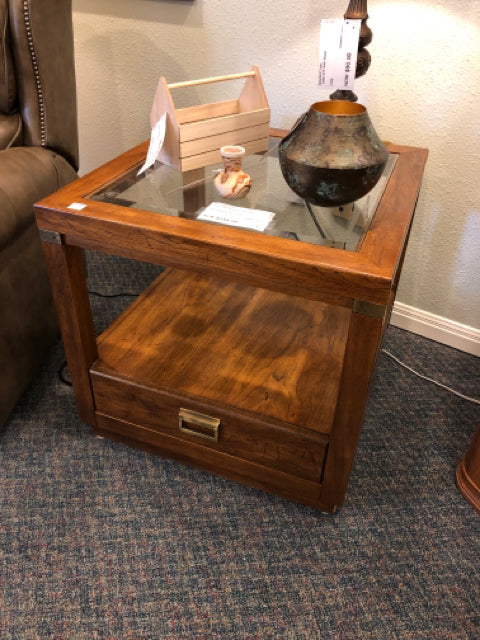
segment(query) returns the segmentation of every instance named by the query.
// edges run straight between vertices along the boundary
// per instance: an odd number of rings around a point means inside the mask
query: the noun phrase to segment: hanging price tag
[[[152,129],[150,143],[145,162],[136,175],[139,175],[154,164],[162,148],[164,142],[166,129],[166,119],[167,115],[165,112],[156,124]]]
[[[321,23],[319,46],[319,59],[320,63],[319,76],[319,87],[326,89],[333,89],[352,90],[354,84],[361,20],[346,20],[324,19]]]

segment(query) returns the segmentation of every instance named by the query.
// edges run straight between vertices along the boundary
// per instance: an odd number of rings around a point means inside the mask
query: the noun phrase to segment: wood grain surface
[[[105,366],[134,380],[141,380],[153,388],[169,388],[200,398],[219,401],[236,408],[324,433],[329,433],[333,419],[350,315],[350,310],[242,285],[179,270],[168,270],[163,273],[149,290],[100,337],[98,343],[99,355]]]
[[[135,446],[139,446],[323,510],[332,511],[343,502],[356,449],[376,358],[393,303],[427,155],[427,150],[390,145],[390,151],[400,154],[373,221],[355,252],[254,233],[250,231],[149,212],[91,200],[89,196],[142,164],[149,144],[145,142],[38,203],[35,208],[38,226],[61,234],[61,244],[43,243],[80,418],[94,426],[96,432]],[[84,247],[169,267],[96,341],[85,279]],[[219,420],[218,440],[200,441],[200,435],[179,431],[179,409],[188,409]],[[70,208],[72,202],[86,205],[80,212]],[[186,201],[186,211],[199,203]]]
[[[88,195],[122,175],[145,158],[146,146],[141,145],[37,204],[36,215],[40,227],[65,234],[68,243],[155,263],[207,273],[216,272],[219,276],[242,283],[351,307],[353,298],[379,304],[388,304],[392,282],[398,270],[400,252],[406,241],[427,155],[426,150],[390,145],[390,151],[400,154],[379,209],[361,247],[353,252],[265,235],[241,229],[155,214],[138,209],[89,200]],[[68,208],[73,201],[87,205],[83,211],[77,212]]]
[[[95,412],[92,392],[89,375],[89,369],[91,365],[98,356],[95,332],[90,307],[86,285],[86,277],[83,251],[75,247],[44,242],[43,247],[46,260],[58,318],[80,418],[85,422],[91,425],[95,425]]]
[[[272,420],[260,420],[257,416],[217,403],[206,403],[170,390],[160,391],[118,375],[114,375],[101,367],[95,366],[92,371],[92,376],[97,412],[134,424],[147,426],[149,429],[176,439],[179,450],[184,450],[193,443],[246,460],[250,460],[268,467],[319,483],[323,473],[325,456],[329,437]],[[218,440],[210,440],[192,433],[182,432],[179,427],[179,411],[185,408],[203,416],[219,419]]]

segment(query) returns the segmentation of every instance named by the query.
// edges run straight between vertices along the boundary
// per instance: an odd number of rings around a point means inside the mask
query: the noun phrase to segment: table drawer
[[[183,449],[188,448],[189,443],[214,450],[299,477],[319,483],[322,476],[328,442],[328,436],[282,423],[262,420],[253,415],[238,412],[214,403],[206,403],[162,390],[153,389],[131,381],[109,376],[97,371],[92,371],[91,375],[97,412],[122,421],[143,426],[176,439]]]

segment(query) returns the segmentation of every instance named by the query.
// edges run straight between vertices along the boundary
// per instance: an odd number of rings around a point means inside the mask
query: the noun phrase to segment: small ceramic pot
[[[240,146],[235,146],[229,145],[221,148],[220,151],[224,167],[222,171],[214,178],[214,184],[217,191],[221,197],[233,199],[245,197],[250,189],[252,182],[251,177],[242,170],[242,159],[245,154],[245,149]]]

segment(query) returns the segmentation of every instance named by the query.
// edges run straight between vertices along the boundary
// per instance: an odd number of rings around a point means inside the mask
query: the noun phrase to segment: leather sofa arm
[[[63,157],[52,151],[38,147],[14,147],[9,149],[0,151],[0,251],[22,233],[27,226],[32,224],[34,203],[72,181],[77,177],[75,171]],[[1,268],[1,254],[0,256],[0,270]]]

